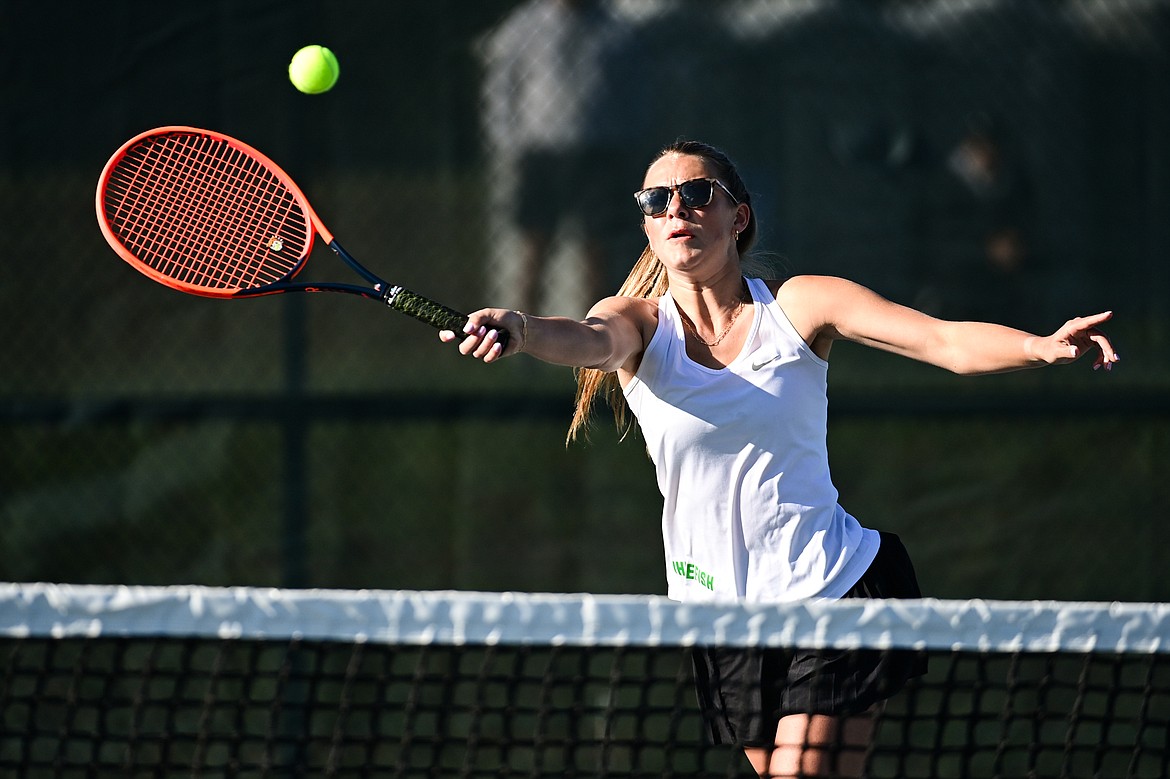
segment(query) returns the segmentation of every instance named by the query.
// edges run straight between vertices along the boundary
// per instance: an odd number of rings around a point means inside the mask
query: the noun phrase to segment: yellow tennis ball
[[[317,94],[329,91],[337,82],[340,71],[338,60],[330,49],[319,45],[310,45],[302,48],[295,53],[289,65],[289,78],[293,85],[300,91],[307,94]]]

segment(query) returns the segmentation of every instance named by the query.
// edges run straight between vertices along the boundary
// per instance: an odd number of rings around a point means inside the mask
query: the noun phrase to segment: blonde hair
[[[616,373],[589,368],[581,368],[576,371],[577,387],[574,412],[567,434],[567,443],[572,443],[582,432],[587,435],[594,405],[601,398],[613,409],[616,426],[623,438],[632,430],[635,423],[619,384]],[[650,166],[659,159],[670,154],[701,157],[715,167],[717,177],[730,191],[738,202],[751,205],[751,196],[731,161],[722,151],[698,141],[681,140],[664,147],[651,161]],[[648,244],[618,291],[618,297],[651,298],[663,296],[669,287],[669,279],[664,266]],[[752,248],[757,235],[757,220],[752,209],[748,223],[737,239],[737,248],[741,258]]]

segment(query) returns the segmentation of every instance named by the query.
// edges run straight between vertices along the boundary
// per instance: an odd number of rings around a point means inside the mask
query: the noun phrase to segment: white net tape
[[[1012,652],[1099,651],[1160,654],[1170,651],[1170,604],[958,600],[820,601],[768,604],[683,604],[655,596],[392,591],[293,590],[253,588],[110,586],[0,583],[0,637],[178,636],[265,639],[295,638],[397,644],[516,644],[626,646],[698,645],[907,648]]]

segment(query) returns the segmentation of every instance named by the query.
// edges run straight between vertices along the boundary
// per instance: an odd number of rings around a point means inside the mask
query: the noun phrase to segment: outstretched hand
[[[1096,351],[1093,367],[1094,371],[1102,367],[1109,371],[1119,359],[1108,337],[1098,329],[1099,325],[1109,320],[1112,316],[1112,311],[1076,318],[1067,322],[1052,335],[1044,338],[1036,338],[1031,347],[1034,356],[1050,364],[1060,364],[1073,362],[1088,352]]]
[[[450,330],[440,330],[439,339],[447,343],[458,342],[458,349],[463,355],[472,356],[489,364],[507,355],[516,354],[523,350],[527,339],[527,325],[525,316],[518,312],[501,309],[484,309],[470,315],[467,325],[463,332],[457,333]],[[506,347],[501,347],[498,334],[502,331],[508,333],[508,342]]]

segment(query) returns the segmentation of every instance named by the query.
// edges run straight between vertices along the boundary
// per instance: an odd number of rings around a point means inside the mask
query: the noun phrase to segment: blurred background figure
[[[918,297],[920,303],[935,314],[951,318],[982,318],[997,321],[1021,321],[1041,273],[1028,227],[1034,220],[1033,194],[1027,177],[1005,140],[1003,131],[984,113],[968,116],[961,136],[945,154],[931,200],[933,213],[930,230],[935,237],[924,285]]]
[[[630,38],[629,29],[599,0],[532,0],[517,7],[479,42],[485,72],[482,88],[483,121],[491,192],[489,220],[501,237],[497,266],[502,295],[518,308],[556,308],[573,310],[614,290],[635,256],[617,258],[603,238],[624,215],[632,222],[635,214],[627,182],[632,165],[597,162],[625,159],[630,154],[624,143],[633,112],[623,110],[619,85]]]

